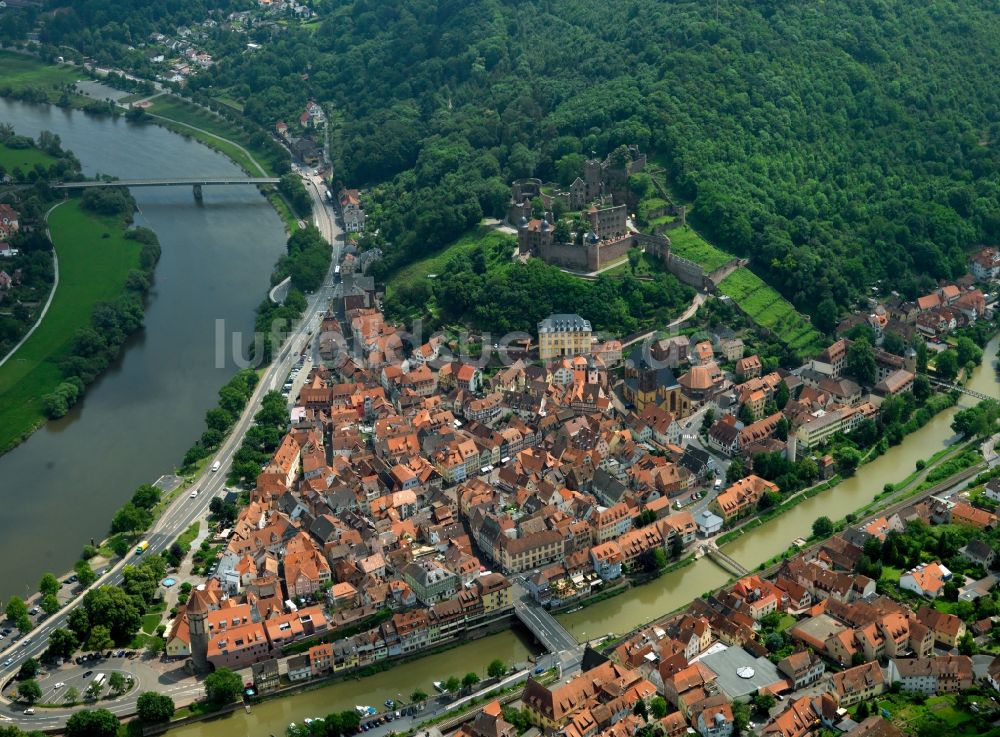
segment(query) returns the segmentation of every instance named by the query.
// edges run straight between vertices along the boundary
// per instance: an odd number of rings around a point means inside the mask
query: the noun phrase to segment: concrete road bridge
[[[281,179],[274,177],[219,176],[217,177],[161,178],[121,180],[106,181],[102,180],[94,180],[74,182],[58,182],[50,185],[52,189],[72,190],[98,188],[121,187],[151,187],[174,186],[191,186],[196,199],[202,199],[202,187],[207,186],[258,185],[277,184]]]

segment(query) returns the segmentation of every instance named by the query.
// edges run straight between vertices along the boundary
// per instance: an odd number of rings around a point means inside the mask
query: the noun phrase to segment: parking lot
[[[82,702],[89,686],[99,674],[105,674],[104,687],[101,693],[102,697],[108,694],[108,680],[113,672],[121,672],[131,687],[137,684],[134,665],[136,652],[118,650],[109,652],[79,657],[60,666],[40,670],[36,679],[43,692],[39,704],[62,704],[70,687],[77,690],[76,702]],[[17,686],[17,681],[13,679],[5,691],[5,695],[11,697]],[[15,711],[20,711],[24,708],[23,704],[15,704],[11,707]]]

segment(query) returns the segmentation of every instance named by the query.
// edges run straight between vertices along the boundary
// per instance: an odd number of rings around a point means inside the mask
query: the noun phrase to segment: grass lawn
[[[155,632],[157,627],[161,622],[162,614],[158,612],[143,615],[142,620],[142,631],[152,636]]]
[[[153,651],[162,651],[165,645],[164,638],[148,635],[141,632],[135,635],[129,645],[129,649],[147,649]]]
[[[0,369],[0,450],[9,449],[42,422],[41,397],[52,391],[62,379],[57,363],[66,353],[76,330],[87,325],[95,302],[113,300],[120,294],[129,271],[138,266],[140,243],[123,238],[125,229],[117,219],[96,216],[81,210],[78,200],[71,200],[58,206],[50,215],[49,224],[59,263],[59,284],[49,310],[31,337]]]
[[[166,122],[168,127],[184,135],[188,135],[210,147],[220,151],[233,160],[246,171],[253,175],[259,176],[260,172],[245,153],[233,144],[191,129],[187,125],[203,129],[217,136],[235,141],[244,141],[247,134],[230,122],[215,116],[197,106],[175,97],[166,95],[162,95],[152,100],[152,105],[147,112]],[[273,174],[268,159],[263,152],[255,150],[249,145],[244,145],[268,175]],[[182,125],[170,125],[171,120]]]
[[[777,630],[782,632],[786,630],[795,624],[797,620],[794,616],[787,614],[782,614],[780,622],[778,626]]]
[[[28,56],[11,52],[1,51],[0,56],[0,87],[6,87],[18,91],[31,87],[45,90],[49,95],[50,102],[58,99],[64,86],[73,83],[84,77],[73,67],[50,65]]]
[[[514,237],[485,226],[480,227],[466,234],[449,246],[423,259],[414,262],[396,272],[388,281],[387,286],[388,293],[402,285],[426,279],[430,275],[442,271],[449,260],[458,253],[470,253],[480,244],[485,245],[488,250],[495,244],[509,239],[512,253],[517,244]]]
[[[711,272],[727,263],[735,257],[715,247],[703,239],[690,227],[684,226],[665,233],[671,242],[671,251],[700,265],[706,273]]]
[[[898,585],[902,573],[901,569],[888,566],[883,566],[881,580]]]
[[[36,148],[17,149],[8,147],[0,143],[0,167],[9,172],[19,167],[24,172],[33,169],[37,163],[47,168],[55,162],[55,158]]]

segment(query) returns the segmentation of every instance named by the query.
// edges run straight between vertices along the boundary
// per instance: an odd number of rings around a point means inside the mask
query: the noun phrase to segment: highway
[[[296,351],[309,333],[316,332],[330,296],[334,268],[341,256],[342,234],[328,206],[323,200],[321,187],[314,178],[305,177],[306,184],[314,199],[314,222],[324,237],[331,243],[332,251],[331,265],[324,286],[310,297],[305,313],[259,381],[245,409],[219,450],[210,460],[220,462],[218,472],[204,471],[189,488],[199,488],[199,495],[192,499],[184,488],[143,537],[151,543],[146,554],[156,554],[165,550],[193,521],[206,518],[211,500],[223,492],[233,456],[240,446],[266,393],[281,386],[297,360]],[[54,629],[65,627],[69,612],[80,604],[88,588],[80,591],[56,613],[41,622],[28,635],[12,646],[9,639],[0,643],[0,663],[12,660],[9,665],[0,666],[0,683],[6,683],[16,672],[26,657],[38,658],[46,648],[49,635]],[[25,728],[51,728],[73,711],[37,708],[34,716],[23,716],[23,705],[13,704],[0,696],[0,724],[14,723]],[[123,581],[123,567],[134,562],[137,555],[133,552],[105,571],[91,586],[118,585]],[[127,713],[137,697],[139,688],[131,694],[108,707],[120,713]],[[206,345],[205,349],[214,353],[215,345]]]

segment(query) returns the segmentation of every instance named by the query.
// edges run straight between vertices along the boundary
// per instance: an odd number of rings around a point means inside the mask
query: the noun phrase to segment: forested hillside
[[[963,272],[966,248],[1000,239],[1000,6],[991,0],[828,0],[822,3],[728,0],[709,3],[654,0],[357,0],[317,4],[322,23],[274,28],[258,53],[230,53],[194,82],[198,88],[242,100],[247,114],[268,127],[279,119],[295,119],[310,95],[332,110],[338,176],[353,184],[382,184],[377,212],[390,268],[450,241],[484,215],[500,215],[510,178],[532,174],[549,179],[592,152],[602,155],[621,143],[636,143],[662,157],[678,195],[694,202],[693,219],[720,247],[753,257],[752,268],[808,313],[827,298],[845,305],[876,279],[913,295],[930,280]],[[110,54],[99,29],[73,30],[64,22],[51,41],[84,41]],[[219,48],[239,48],[219,29]]]

